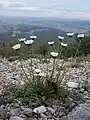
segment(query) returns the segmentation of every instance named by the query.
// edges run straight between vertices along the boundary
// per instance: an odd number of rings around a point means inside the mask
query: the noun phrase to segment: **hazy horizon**
[[[1,17],[16,18],[31,18],[32,20],[32,17],[34,21],[34,19],[41,20],[39,19],[46,20],[50,20],[55,21],[53,20],[58,21],[63,21],[61,20],[68,21],[89,21],[90,23],[90,19],[86,19],[82,18],[84,19],[78,18],[65,18],[61,17],[63,18],[55,17],[50,17],[36,16],[27,16],[21,15],[23,16],[13,15],[5,14],[7,15],[2,14],[4,15],[0,14]]]

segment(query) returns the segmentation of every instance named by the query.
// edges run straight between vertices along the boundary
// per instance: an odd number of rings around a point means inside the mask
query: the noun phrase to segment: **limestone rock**
[[[71,88],[78,88],[79,84],[80,83],[71,82],[66,83],[67,86]]]
[[[41,106],[36,108],[32,111],[35,113],[42,113],[46,112],[46,108],[43,106]]]
[[[77,107],[65,117],[60,120],[90,120],[90,103],[88,104],[81,104]]]
[[[9,118],[11,119],[9,120],[26,120],[22,118],[17,116],[13,116]]]

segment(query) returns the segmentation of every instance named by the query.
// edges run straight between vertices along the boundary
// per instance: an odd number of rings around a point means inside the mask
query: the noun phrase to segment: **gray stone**
[[[69,120],[68,117],[64,116],[66,117],[59,118],[58,120]]]
[[[6,111],[2,108],[0,108],[0,119],[5,119],[6,117]]]
[[[84,91],[84,89],[82,88],[78,91],[81,93],[85,92]]]
[[[29,120],[40,120],[37,118],[32,118]]]
[[[24,106],[20,106],[20,108],[23,112],[25,110]]]
[[[54,109],[56,111],[58,107],[57,105],[52,105],[52,106]]]
[[[43,106],[41,106],[36,108],[32,111],[35,113],[43,113],[47,111],[45,107]]]
[[[23,112],[24,115],[31,116],[33,111],[31,111],[33,110],[29,108],[25,108]]]
[[[41,115],[42,119],[43,120],[47,120],[47,116],[42,113]]]
[[[11,102],[10,107],[15,108],[19,108],[21,106],[17,103],[12,103]]]
[[[9,120],[26,120],[22,118],[17,116],[12,116],[12,118],[11,116]]]
[[[18,108],[12,109],[11,107],[10,113],[13,117],[15,114],[15,116],[20,114],[20,108]]]
[[[20,114],[19,117],[26,119],[26,116],[22,114]]]
[[[86,91],[82,94],[87,95],[88,95],[88,92]]]
[[[86,84],[86,88],[90,93],[90,80],[88,80]]]
[[[86,103],[90,103],[90,100],[87,100]]]
[[[88,104],[81,104],[77,107],[65,117],[60,120],[90,120],[90,103]]]
[[[55,112],[55,110],[54,109],[50,107],[46,107],[48,111],[50,111],[51,114],[54,114]]]
[[[78,88],[79,84],[80,83],[73,82],[70,82],[66,83],[67,86],[71,88]]]
[[[60,112],[58,117],[61,118],[61,117],[67,115],[63,112]]]
[[[87,95],[83,97],[85,98],[83,99],[85,99],[89,100],[89,96]]]

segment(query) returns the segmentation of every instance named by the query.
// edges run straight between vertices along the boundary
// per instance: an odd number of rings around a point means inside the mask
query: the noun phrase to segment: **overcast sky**
[[[85,19],[89,19],[90,21],[90,0],[0,0],[0,14],[2,15],[23,16],[40,17],[51,17],[58,18],[56,17],[61,18],[74,18]]]

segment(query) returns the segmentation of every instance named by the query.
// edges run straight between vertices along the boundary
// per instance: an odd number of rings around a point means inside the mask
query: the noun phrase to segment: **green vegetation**
[[[20,44],[22,45],[19,51],[14,51],[12,48],[12,46],[20,42],[16,41],[10,42],[6,44],[0,44],[0,56],[8,58],[10,57],[10,58],[14,56],[15,57],[16,55],[16,58],[22,58],[22,57],[26,59],[30,57],[38,57],[40,55],[45,56],[43,57],[48,56],[49,58],[48,53],[53,50],[54,51],[56,51],[60,53],[60,56],[58,57],[63,58],[70,58],[72,55],[73,57],[76,56],[74,57],[78,56],[76,57],[81,56],[87,56],[90,52],[90,37],[85,37],[81,39],[81,42],[79,46],[80,39],[77,39],[77,42],[79,43],[72,45],[71,44],[64,48],[60,45],[60,42],[59,44],[55,44],[53,47],[53,49],[51,49],[51,48],[48,44],[40,45],[33,45],[33,48],[31,48],[29,45],[28,47],[22,43]],[[34,56],[32,56],[31,51],[32,53],[32,49],[33,49]]]
[[[28,82],[26,82],[24,86],[19,87],[15,87],[9,86],[3,94],[3,95],[0,96],[0,104],[12,103],[11,102],[15,100],[13,99],[17,99],[21,101],[21,103],[26,104],[36,103],[36,102],[41,104],[47,102],[47,101],[50,102],[56,99],[57,101],[57,99],[62,101],[63,103],[67,97],[68,99],[69,93],[70,92],[63,87],[64,86],[59,86],[60,84],[53,83],[55,84],[51,85],[53,84],[48,84],[48,82],[44,83],[42,78],[41,78],[37,76],[38,77],[32,78],[34,79],[29,79]]]
[[[65,77],[66,71],[64,71],[64,75],[59,80],[60,74],[55,78],[53,78],[54,70],[56,65],[55,60],[55,59],[52,55],[53,59],[53,68],[52,73],[50,77],[47,75],[43,80],[43,77],[38,76],[34,76],[33,72],[30,78],[26,77],[25,81],[26,81],[25,85],[20,87],[10,87],[9,85],[9,89],[5,91],[4,95],[0,97],[1,103],[9,102],[15,99],[19,99],[22,103],[29,104],[36,101],[41,103],[47,101],[53,100],[54,99],[58,99],[64,102],[68,97],[69,93],[65,88],[65,87],[61,85],[61,83],[64,77]],[[22,43],[21,44],[21,48],[18,50],[14,50],[13,51],[12,46],[20,42],[16,41],[17,42],[10,42],[7,44],[1,44],[0,47],[0,56],[8,58],[10,62],[11,61],[14,60],[14,57],[18,59],[27,59],[33,57],[39,57],[40,55],[45,58],[50,58],[50,52],[53,51],[58,51],[59,55],[57,58],[68,58],[72,57],[87,56],[89,53],[90,55],[90,37],[85,37],[81,39],[77,39],[77,44],[73,45],[69,45],[66,47],[61,46],[60,44],[56,45],[50,46],[46,44],[41,46],[34,46],[36,45],[27,46]],[[63,68],[64,69],[63,63],[60,69],[59,67],[59,74]],[[8,97],[9,99],[9,100],[7,99]]]

